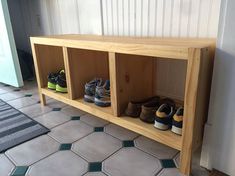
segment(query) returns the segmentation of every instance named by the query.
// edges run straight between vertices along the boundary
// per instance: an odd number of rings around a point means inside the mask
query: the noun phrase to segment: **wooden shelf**
[[[132,118],[124,116],[118,117],[113,116],[111,107],[99,107],[97,106],[93,103],[88,103],[83,101],[83,99],[72,100],[68,99],[68,94],[58,93],[52,90],[47,89],[43,87],[42,92],[45,95],[73,106],[91,114],[99,117],[110,122],[118,125],[135,132],[143,135],[161,143],[163,143],[168,146],[178,150],[181,151],[182,143],[182,137],[171,132],[170,130],[166,131],[161,131],[152,126],[154,125],[152,124],[148,124],[141,121],[140,119],[136,118]]]
[[[200,39],[156,38],[115,37],[107,36],[82,35],[60,35],[56,36],[31,37],[32,52],[33,54],[41,104],[46,105],[45,95],[72,106],[98,117],[123,127],[166,145],[180,151],[180,171],[186,175],[190,175],[191,170],[192,154],[195,149],[202,143],[203,131],[208,111],[211,80],[212,76],[215,45],[215,39]],[[156,74],[156,70],[159,69],[157,59],[160,59],[167,64],[183,64],[185,70],[179,73],[176,71],[174,76],[182,78],[181,82],[184,87],[180,88],[184,94],[184,101],[175,103],[184,105],[183,133],[181,137],[169,131],[161,131],[157,129],[151,124],[147,124],[138,119],[122,116],[123,113],[129,101],[135,101],[156,95],[156,85],[162,85],[162,81],[168,73],[168,68],[161,73]],[[96,77],[110,80],[111,103],[111,107],[103,108],[83,101],[85,83]],[[68,94],[57,93],[46,88],[47,84],[47,74],[61,69],[65,69],[68,90]],[[172,98],[171,93],[166,95],[160,95]],[[173,86],[179,86],[174,84]]]

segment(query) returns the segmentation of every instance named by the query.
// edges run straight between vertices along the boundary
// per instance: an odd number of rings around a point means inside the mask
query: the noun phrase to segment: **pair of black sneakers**
[[[58,92],[65,93],[67,93],[67,87],[66,78],[65,71],[63,70],[58,71],[60,72],[54,73],[50,73],[48,76],[48,83],[47,85],[48,89],[55,90]]]

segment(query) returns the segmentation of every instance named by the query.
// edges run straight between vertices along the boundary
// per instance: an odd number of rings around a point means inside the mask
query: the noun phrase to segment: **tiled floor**
[[[46,135],[41,136],[8,150],[4,153],[0,154],[0,176],[6,176],[10,175],[15,176],[78,176],[82,175],[87,176],[167,176],[181,176],[177,168],[179,165],[179,153],[175,150],[132,132],[86,113],[57,101],[47,98],[47,104],[49,105],[42,108],[39,103],[39,99],[35,82],[26,82],[26,86],[22,89],[18,89],[0,84],[0,98],[47,127],[52,131]],[[197,168],[192,172],[194,176],[198,175],[203,176],[208,175],[206,171],[194,164],[193,168]]]

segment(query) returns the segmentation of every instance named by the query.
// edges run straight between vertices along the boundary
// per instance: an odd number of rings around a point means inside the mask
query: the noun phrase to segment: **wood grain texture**
[[[176,59],[180,59],[187,60],[188,56],[188,48],[192,47],[193,48],[202,48],[210,46],[215,41],[212,39],[191,39],[165,38],[167,39],[159,38],[145,38],[123,37],[110,37],[106,36],[86,35],[58,35],[60,36],[40,37],[31,37],[31,40],[35,43],[40,44],[44,44],[58,46],[63,46],[67,47],[84,49],[91,50],[111,52],[130,54],[147,56],[167,58]]]
[[[32,52],[34,63],[35,73],[36,75],[38,88],[40,101],[42,106],[44,106],[46,103],[46,99],[44,94],[42,94],[41,88],[43,87],[42,84],[43,82],[41,74],[41,67],[39,63],[39,61],[37,57],[36,49],[34,44],[32,42],[31,49],[32,47]]]
[[[194,132],[193,151],[195,151],[199,147],[202,145],[203,134],[204,130],[204,124],[206,123],[208,115],[209,103],[211,87],[210,87],[212,79],[213,67],[214,57],[211,53],[212,48],[204,48],[203,50],[202,48],[202,53],[201,58],[202,56],[202,61],[199,78],[200,76],[199,82],[197,98],[196,113],[196,117],[197,124],[196,122]]]
[[[70,73],[71,73],[71,71],[69,65],[68,49],[65,47],[63,47],[63,52],[64,64],[65,68],[66,80],[67,85],[68,95],[70,99],[73,99],[75,90],[72,89],[72,84],[73,80],[70,78],[72,77]]]
[[[116,68],[117,68],[117,61],[115,53],[109,53],[109,66],[110,82],[110,86],[111,100],[111,104],[114,116],[119,116],[121,115],[119,111],[118,113],[119,106],[119,102],[118,104],[119,100],[118,93],[117,93],[119,85],[118,85],[119,83],[116,78],[117,78],[117,76],[118,72]]]
[[[187,68],[187,72],[185,90],[184,114],[183,125],[183,133],[182,150],[180,158],[181,162],[180,163],[180,171],[186,175],[190,175],[192,159],[193,143],[195,133],[194,132],[196,124],[200,122],[198,118],[201,118],[196,116],[197,102],[198,91],[199,85],[200,67],[202,66],[201,49],[198,49],[193,48],[189,49],[189,56]]]
[[[109,79],[109,72],[108,57],[108,53],[106,52],[102,52],[87,50],[68,48],[68,65],[70,73],[69,73],[71,77],[71,87],[72,91],[73,99],[82,98],[84,94],[84,87],[86,83],[94,79],[95,78]]]
[[[128,104],[128,102],[133,101],[139,101],[149,97],[153,97],[154,87],[154,81],[155,77],[153,77],[154,69],[154,58],[141,56],[122,54],[116,54],[117,61],[116,65],[116,69],[118,74],[116,76],[116,80],[118,84],[117,86],[118,108],[117,110],[119,115],[123,113],[124,113],[125,110]]]
[[[62,69],[66,68],[64,66],[63,49],[62,47],[43,45],[35,45],[35,49],[37,57],[37,65],[39,69],[40,75],[41,88],[42,87],[47,87],[47,83],[48,81],[47,76],[48,78],[49,73],[56,73]]]

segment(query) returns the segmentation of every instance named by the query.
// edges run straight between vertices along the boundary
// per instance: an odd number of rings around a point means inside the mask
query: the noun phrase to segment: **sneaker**
[[[145,104],[152,102],[154,102],[159,101],[159,97],[153,97],[140,101],[131,101],[129,102],[127,107],[125,111],[125,115],[135,118],[140,117],[141,112],[142,108],[142,105]]]
[[[95,94],[96,86],[100,86],[102,83],[102,79],[100,78],[96,78],[94,79],[89,82],[85,84],[85,90],[84,101],[91,103],[94,103],[95,99]]]
[[[147,123],[154,123],[155,115],[156,112],[160,105],[160,99],[159,97],[155,97],[155,98],[148,102],[142,105],[141,109],[140,118],[143,121]]]
[[[67,86],[65,72],[64,70],[61,70],[58,75],[57,77],[56,86],[56,91],[59,92],[63,93],[67,93]]]
[[[164,99],[165,103],[160,106],[156,112],[154,127],[155,127],[161,130],[167,130],[171,127],[172,119],[172,118],[174,114],[174,109],[175,105],[173,100],[169,99]]]
[[[55,90],[56,90],[57,76],[59,75],[56,73],[50,73],[48,76],[48,84],[47,85],[48,89]]]
[[[108,80],[107,79],[103,85],[101,84],[96,86],[95,97],[95,103],[97,106],[106,107],[110,106],[111,105],[110,96],[110,81]]]
[[[171,131],[179,135],[182,135],[183,117],[183,113],[184,111],[183,107],[179,107],[181,108],[178,108],[174,116],[173,117],[172,123],[172,127]]]

